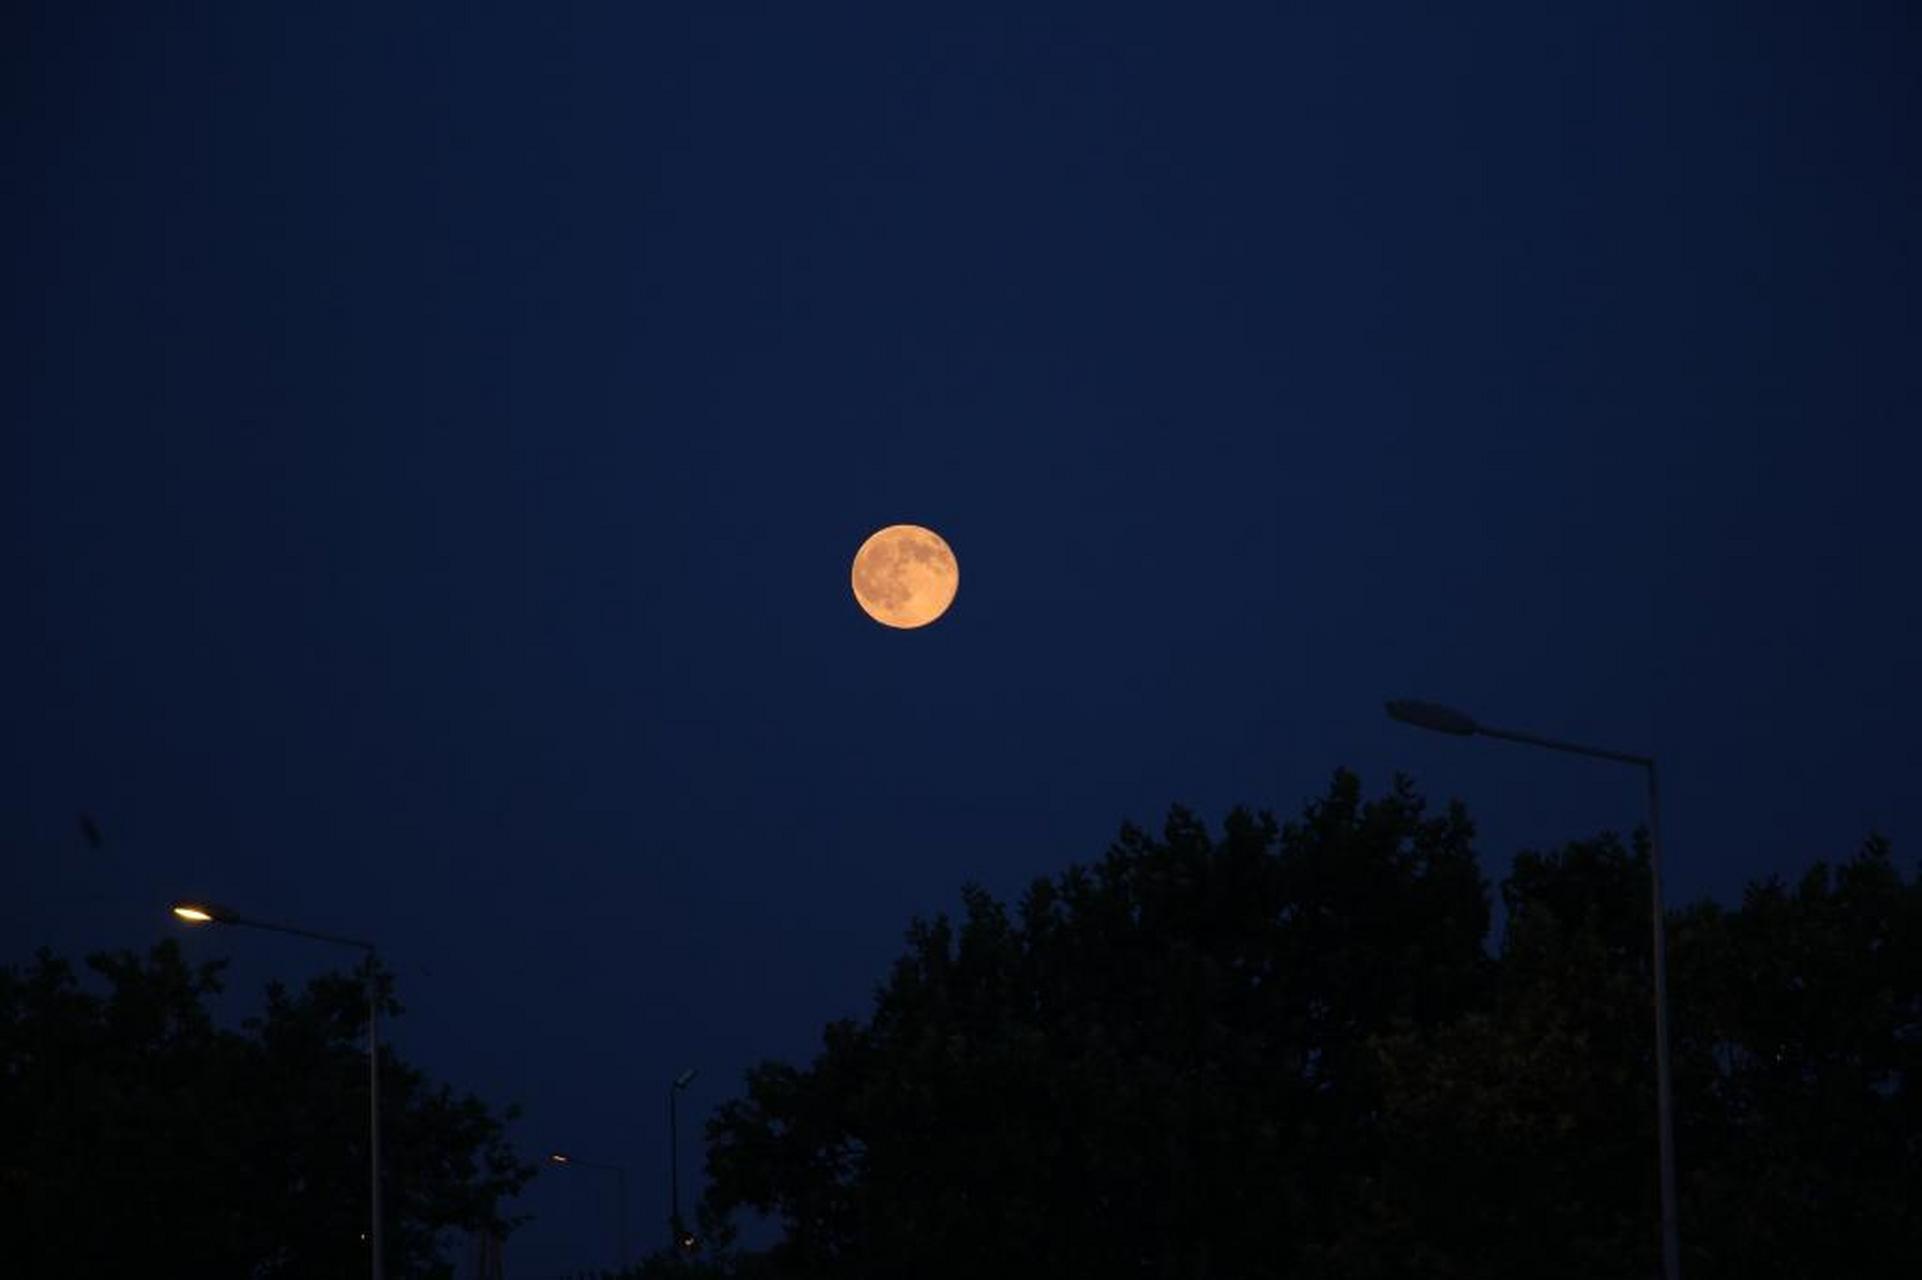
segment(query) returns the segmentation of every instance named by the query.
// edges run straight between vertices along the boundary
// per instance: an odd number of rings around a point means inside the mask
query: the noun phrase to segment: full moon
[[[855,555],[851,575],[853,593],[861,608],[876,621],[892,628],[909,629],[925,626],[940,617],[952,603],[958,587],[958,563],[947,543],[931,530],[917,525],[901,524],[884,527],[867,538]]]

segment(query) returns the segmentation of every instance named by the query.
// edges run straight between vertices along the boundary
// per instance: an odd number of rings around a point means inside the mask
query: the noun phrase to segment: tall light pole
[[[1518,742],[1547,749],[1638,766],[1645,771],[1649,808],[1652,933],[1661,1228],[1661,1255],[1665,1280],[1679,1280],[1679,1239],[1673,1139],[1664,908],[1661,879],[1661,850],[1657,769],[1653,757],[1576,744],[1522,732],[1485,726],[1465,712],[1435,703],[1407,699],[1387,701],[1386,710],[1392,719],[1423,729],[1459,736],[1482,736]]]
[[[194,900],[184,900],[173,904],[172,913],[179,919],[192,925],[219,924],[247,927],[308,938],[364,951],[368,1000],[369,1117],[370,1159],[371,1273],[373,1280],[384,1279],[379,1098],[378,1008],[379,998],[375,947],[370,942],[249,918],[227,907]]]
[[[673,1248],[684,1255],[691,1252],[695,1243],[694,1237],[686,1229],[680,1213],[678,1186],[678,1096],[699,1073],[693,1068],[688,1068],[675,1077],[668,1092],[670,1127],[670,1147],[671,1227]]]
[[[627,1267],[629,1258],[627,1170],[622,1166],[582,1160],[567,1153],[556,1152],[549,1155],[548,1161],[556,1166],[588,1168],[615,1174],[617,1182],[618,1210],[618,1250],[616,1271]]]

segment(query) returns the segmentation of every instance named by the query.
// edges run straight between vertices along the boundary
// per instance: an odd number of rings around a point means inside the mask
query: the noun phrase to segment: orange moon
[[[919,525],[901,524],[882,528],[864,540],[854,559],[851,574],[852,591],[858,604],[874,621],[898,629],[920,628],[936,620],[949,608],[957,592],[959,576],[957,560],[946,542],[932,531]]]

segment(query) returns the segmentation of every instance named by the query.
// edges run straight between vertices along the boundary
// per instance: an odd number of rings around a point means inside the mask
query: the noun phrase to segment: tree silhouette
[[[356,1275],[367,1266],[366,988],[363,975],[325,974],[297,994],[270,985],[264,1012],[234,1032],[215,1028],[205,1001],[221,989],[221,962],[190,968],[175,943],[166,941],[144,956],[124,951],[88,957],[87,968],[105,982],[104,994],[84,989],[71,965],[44,951],[26,969],[0,968],[0,1209],[11,1273],[38,1277],[176,1274],[294,1277]],[[451,1274],[437,1236],[450,1229],[509,1231],[498,1205],[532,1175],[501,1137],[504,1116],[427,1078],[383,1047],[381,1082],[389,1271],[395,1276]],[[388,974],[379,974],[387,1012],[399,1014]]]
[[[1853,859],[1836,868],[1819,862],[1791,889],[1775,879],[1752,886],[1736,912],[1701,906],[1680,921],[1677,960],[1689,1000],[1677,1008],[1684,1087],[1690,1090],[1689,1126],[1678,1137],[1700,1152],[1691,1182],[1704,1247],[1729,1265],[1728,1273],[1762,1277],[1914,1274],[1922,1264],[1922,878],[1902,879],[1885,841],[1871,837]]]
[[[1235,811],[1217,838],[1177,808],[1157,838],[1127,826],[1102,861],[1035,882],[1015,911],[968,887],[959,919],[916,920],[867,1020],[830,1023],[812,1064],[762,1063],[709,1123],[706,1274],[808,1276],[1136,1275],[1178,1277],[1625,1277],[1655,1271],[1656,1180],[1646,847],[1607,836],[1517,858],[1502,886],[1507,928],[1491,953],[1489,899],[1460,806],[1432,816],[1406,781],[1365,802],[1355,776],[1342,771],[1294,823]],[[1917,1070],[1922,1044],[1922,882],[1899,875],[1884,844],[1873,842],[1837,872],[1819,866],[1794,890],[1758,885],[1735,912],[1702,903],[1670,917],[1685,1259],[1691,1276],[1905,1275],[1922,1263],[1922,1137]],[[728,1215],[746,1207],[778,1218],[781,1241],[754,1256],[728,1247]]]
[[[1216,841],[1190,813],[1176,809],[1158,839],[1128,826],[1101,863],[1033,884],[1014,918],[984,891],[967,889],[963,920],[917,921],[868,1024],[833,1023],[811,1069],[769,1063],[749,1073],[747,1097],[725,1105],[710,1124],[708,1205],[717,1212],[745,1205],[780,1216],[786,1231],[772,1258],[789,1274],[1288,1274],[1330,1228],[1329,1215],[1374,1162],[1369,1038],[1393,1026],[1430,1027],[1468,1010],[1487,981],[1487,896],[1470,851],[1471,828],[1459,807],[1429,818],[1407,784],[1364,804],[1356,778],[1344,772],[1296,824],[1235,812]]]

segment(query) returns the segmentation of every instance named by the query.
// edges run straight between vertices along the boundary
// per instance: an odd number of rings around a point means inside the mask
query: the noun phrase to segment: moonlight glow
[[[853,594],[863,610],[876,621],[901,630],[922,627],[940,617],[952,603],[958,587],[958,563],[947,543],[932,531],[919,525],[888,525],[870,536],[861,546],[854,559],[851,576]]]

